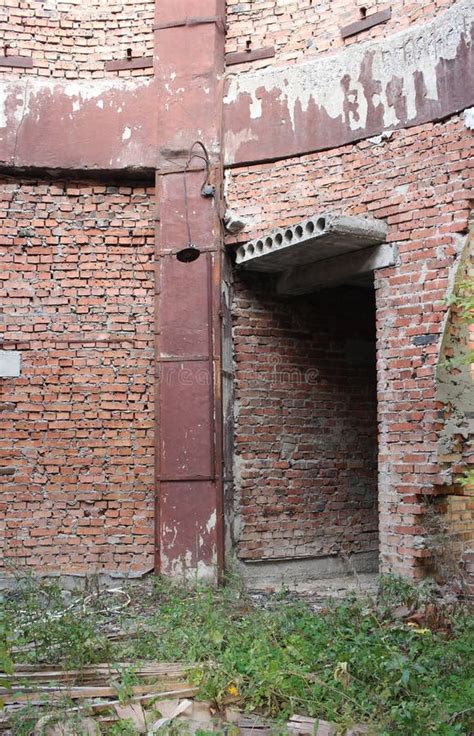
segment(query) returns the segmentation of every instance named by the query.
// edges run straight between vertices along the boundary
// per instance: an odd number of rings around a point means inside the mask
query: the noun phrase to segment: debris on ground
[[[66,594],[55,584],[24,579],[15,591],[6,593],[0,613],[0,730],[6,736],[103,736],[132,736],[154,734],[161,736],[205,736],[210,733],[251,736],[355,736],[379,734],[390,736],[431,733],[469,736],[473,700],[469,686],[473,621],[467,605],[441,594],[439,589],[386,576],[375,597],[362,593],[335,600],[322,597],[320,590],[249,593],[237,585],[218,590],[203,586],[174,585],[156,576],[133,586]]]
[[[0,729],[5,735],[9,733],[12,715],[25,703],[38,709],[38,714],[45,710],[45,715],[39,715],[32,731],[33,736],[97,736],[117,722],[130,722],[136,734],[153,736],[177,719],[185,726],[185,733],[191,736],[198,731],[228,733],[230,728],[233,736],[271,736],[281,732],[282,724],[256,715],[246,715],[233,706],[219,710],[214,702],[195,700],[198,690],[187,681],[185,675],[189,667],[176,663],[150,663],[133,668],[134,680],[137,684],[128,686],[126,694],[122,692],[118,680],[121,673],[133,667],[131,663],[107,664],[94,665],[75,670],[62,670],[50,665],[18,665],[9,677],[9,687],[0,687],[0,697],[4,704],[3,717],[0,721]],[[336,724],[323,720],[294,714],[285,725],[285,733],[289,736],[334,736],[341,733]],[[363,725],[346,732],[353,736],[368,732]],[[49,711],[56,706],[61,709],[56,713]],[[0,683],[6,676],[0,674]]]

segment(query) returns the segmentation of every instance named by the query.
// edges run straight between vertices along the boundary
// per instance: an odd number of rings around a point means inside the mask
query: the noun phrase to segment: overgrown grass
[[[238,707],[283,720],[295,712],[348,725],[357,722],[371,723],[382,736],[470,735],[474,700],[473,661],[473,618],[461,606],[449,612],[449,633],[406,625],[391,614],[392,605],[419,606],[434,599],[434,590],[427,586],[417,588],[394,577],[385,578],[379,604],[352,599],[333,604],[316,614],[304,603],[288,595],[270,599],[264,607],[256,607],[244,593],[232,586],[217,592],[211,588],[174,586],[157,577],[147,591],[137,591],[131,609],[115,615],[114,622],[134,628],[133,639],[108,644],[102,630],[104,622],[98,612],[63,608],[64,617],[59,611],[61,595],[56,588],[50,601],[56,614],[52,621],[44,618],[44,590],[38,592],[38,598],[30,588],[25,604],[18,594],[3,607],[11,644],[32,647],[14,654],[16,661],[35,658],[76,666],[101,660],[138,662],[142,660],[183,661],[191,663],[190,677],[200,686],[200,697],[221,703],[231,696],[238,699]],[[15,621],[20,610],[20,627]]]

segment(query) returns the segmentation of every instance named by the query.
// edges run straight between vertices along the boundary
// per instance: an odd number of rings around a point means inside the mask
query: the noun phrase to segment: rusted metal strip
[[[244,63],[269,58],[273,58],[275,55],[275,51],[274,47],[265,47],[259,49],[227,53],[225,56],[225,62],[227,66]]]
[[[126,59],[128,58],[117,60],[107,61],[105,64],[105,71],[117,71],[139,69],[152,68],[154,63],[153,57],[136,57],[138,58]]]
[[[169,363],[170,362],[188,362],[186,361],[198,362],[202,361],[205,362],[209,360],[208,356],[198,355],[200,356],[186,356],[184,359],[183,356],[160,356],[156,358],[157,362]]]
[[[201,17],[187,17],[183,19],[155,25],[152,29],[156,31],[188,26],[194,26],[212,24],[216,24],[220,31],[224,32],[226,28],[225,22],[223,16],[203,16]]]
[[[156,296],[154,300],[154,379],[153,392],[155,420],[154,425],[154,521],[155,528],[154,533],[154,567],[157,572],[161,572],[161,541],[160,537],[161,521],[161,482],[160,478],[161,466],[161,402],[160,379],[160,368],[157,362],[160,355],[160,345],[161,331],[158,327],[161,317],[161,273],[163,260],[160,256],[160,231],[162,219],[159,209],[155,221],[154,252],[154,283]],[[160,180],[159,175],[155,173],[156,201],[156,207],[159,208]]]
[[[16,470],[16,468],[8,467],[0,467],[0,476],[11,476],[15,474]]]
[[[33,68],[33,60],[31,57],[21,56],[0,56],[0,67],[28,68]]]
[[[354,22],[342,28],[341,29],[341,37],[344,39],[360,33],[380,24],[388,21],[391,17],[391,7],[382,11],[377,12],[367,17]]]
[[[215,481],[215,476],[193,476],[173,477],[169,477],[161,476],[157,479],[161,482],[171,483],[194,482],[210,482]]]

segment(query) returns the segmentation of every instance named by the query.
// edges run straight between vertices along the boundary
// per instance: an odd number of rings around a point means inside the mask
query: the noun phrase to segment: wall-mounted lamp
[[[178,251],[176,255],[177,260],[183,263],[189,263],[195,261],[200,256],[201,252],[198,246],[190,242],[186,247]]]
[[[201,196],[206,197],[212,197],[215,193],[215,188],[209,183],[210,169],[210,162],[208,153],[206,148],[200,140],[194,142],[189,150],[188,156],[183,173],[184,202],[185,206],[185,217],[188,240],[187,245],[176,253],[177,260],[183,263],[189,263],[194,261],[201,255],[200,247],[192,242],[189,218],[189,211],[187,185],[187,181],[186,177],[191,161],[195,158],[201,159],[205,163],[206,171],[205,179],[201,187]],[[202,152],[195,151],[196,147],[200,147]]]

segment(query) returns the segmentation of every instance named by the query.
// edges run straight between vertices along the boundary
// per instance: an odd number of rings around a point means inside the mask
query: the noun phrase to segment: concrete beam
[[[280,295],[291,296],[310,293],[318,289],[338,285],[356,277],[372,272],[377,269],[383,268],[395,265],[397,256],[396,246],[389,244],[384,244],[359,251],[317,262],[308,266],[292,268],[281,275],[277,283],[277,291]]]
[[[233,74],[228,77],[224,108],[225,162],[228,166],[275,160],[337,147],[380,134],[385,130],[405,128],[446,117],[474,105],[474,3],[470,0],[460,0],[428,22],[419,24],[380,41],[354,44],[335,54],[323,54],[311,61],[282,67],[271,67],[249,73]]]
[[[334,215],[324,213],[289,227],[277,229],[259,239],[253,240],[237,249],[236,264],[247,269],[265,272],[280,272],[290,267],[311,263],[385,242],[388,227],[383,221],[357,217]]]
[[[26,77],[10,81],[0,81],[0,167],[4,169],[15,168],[96,171],[113,171],[155,169],[158,131],[158,105],[156,101],[156,86],[153,79],[119,79],[63,81]]]

